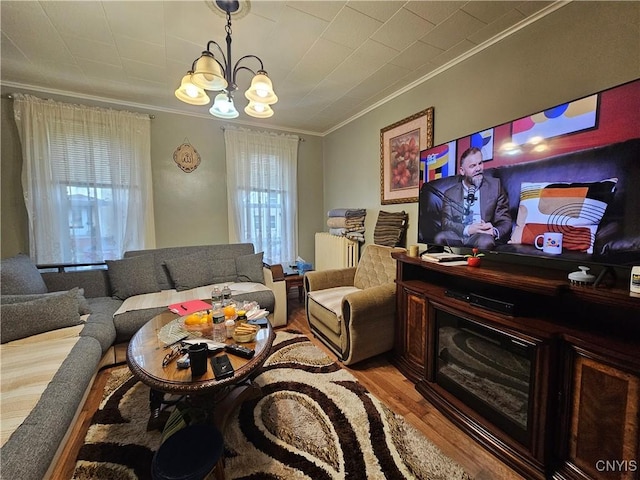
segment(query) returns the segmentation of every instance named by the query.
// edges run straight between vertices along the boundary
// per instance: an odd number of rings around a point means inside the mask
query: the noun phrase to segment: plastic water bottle
[[[222,302],[223,306],[227,305],[231,302],[231,298],[232,294],[230,289],[228,285],[225,285],[222,290]]]
[[[218,287],[214,287],[214,288],[211,294],[212,306],[213,304],[215,309],[215,303],[222,303],[222,299],[223,295],[221,291]]]
[[[214,314],[213,319],[213,325],[212,340],[215,342],[219,342],[224,343],[226,338],[225,318],[224,315]]]

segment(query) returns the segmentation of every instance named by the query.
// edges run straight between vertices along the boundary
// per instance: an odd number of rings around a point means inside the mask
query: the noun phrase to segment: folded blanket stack
[[[364,234],[365,230],[364,223],[366,215],[366,209],[353,209],[340,208],[329,210],[328,215],[327,225],[331,234],[341,236],[345,236],[350,239],[360,242],[364,242]]]
[[[390,212],[380,211],[374,231],[374,243],[380,245],[392,247],[400,246],[404,240],[404,234],[407,226],[408,216],[407,212]]]

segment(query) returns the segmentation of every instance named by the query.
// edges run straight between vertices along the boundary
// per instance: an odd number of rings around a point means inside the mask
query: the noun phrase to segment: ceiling
[[[280,101],[273,106],[275,116],[259,121],[244,114],[245,100],[243,94],[252,79],[249,72],[241,71],[238,76],[239,89],[235,97],[240,116],[234,121],[296,132],[323,135],[466,57],[563,5],[557,2],[526,1],[273,1],[253,0],[249,3],[241,2],[241,9],[232,19],[232,53],[235,60],[247,54],[260,56]],[[125,106],[130,109],[142,108],[210,117],[207,107],[196,107],[181,102],[173,95],[182,78],[210,39],[224,46],[226,21],[222,12],[210,1],[13,1],[1,0],[0,4],[1,24],[1,81],[4,87],[22,88]],[[246,62],[247,66],[256,71],[258,63]]]

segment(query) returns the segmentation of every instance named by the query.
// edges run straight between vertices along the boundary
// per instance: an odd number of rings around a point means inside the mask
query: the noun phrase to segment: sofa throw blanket
[[[224,285],[228,285],[231,290],[232,297],[240,294],[267,291],[271,290],[263,284],[251,282],[236,282],[238,283],[215,284],[194,288],[189,290],[177,291],[173,289],[150,293],[137,295],[127,298],[120,307],[114,314],[114,316],[131,311],[163,307],[176,303],[200,299],[210,299],[213,288],[217,286],[221,289]]]
[[[79,339],[79,334],[85,324],[54,330],[6,343],[0,346],[2,387],[2,391],[0,395],[0,408],[2,412],[1,435],[0,445],[4,446],[5,443],[13,433],[24,421],[38,402],[41,396]]]

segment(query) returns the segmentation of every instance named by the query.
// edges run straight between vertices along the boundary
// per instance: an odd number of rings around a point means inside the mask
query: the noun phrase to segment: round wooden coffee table
[[[175,359],[163,368],[163,359],[170,350],[159,338],[158,333],[164,325],[176,320],[178,316],[168,310],[148,321],[132,338],[127,349],[127,363],[134,376],[151,388],[150,401],[151,416],[157,418],[159,414],[159,406],[165,393],[187,395],[213,411],[214,422],[223,432],[227,414],[239,403],[260,393],[259,387],[252,382],[252,376],[265,362],[276,334],[269,323],[258,331],[255,342],[241,344],[256,351],[252,359],[245,359],[230,353],[220,352],[209,356],[228,355],[234,369],[234,376],[216,381],[209,361],[204,375],[192,379],[191,369],[178,369]],[[151,417],[148,427],[155,428],[160,426]],[[235,343],[234,339],[227,339],[226,343]]]

